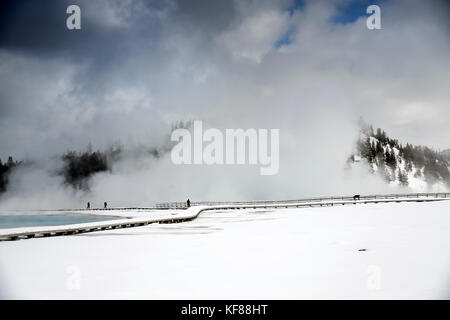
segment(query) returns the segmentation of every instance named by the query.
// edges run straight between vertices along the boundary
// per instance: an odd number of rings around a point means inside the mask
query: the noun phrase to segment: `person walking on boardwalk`
[[[90,209],[90,202],[87,202],[87,209]]]
[[[187,206],[189,209],[190,205],[190,201],[188,198],[187,200],[186,204],[187,202]]]
[[[107,202],[104,202],[104,209],[108,208],[107,207]]]

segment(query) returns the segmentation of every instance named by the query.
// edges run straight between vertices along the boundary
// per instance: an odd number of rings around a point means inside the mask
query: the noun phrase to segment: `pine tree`
[[[7,169],[6,165],[3,165],[3,164],[0,158],[0,193],[5,191],[6,189],[6,173]]]
[[[414,172],[414,177],[417,178],[421,178],[423,176],[421,171],[420,169],[416,169],[415,174]]]
[[[10,155],[8,159],[6,166],[7,165],[8,168],[10,168],[14,167],[15,164],[12,157]]]
[[[390,168],[384,167],[384,170],[382,172],[382,177],[384,178],[386,182],[391,183],[389,182],[393,181],[392,176],[389,169]]]
[[[400,185],[404,186],[408,186],[408,176],[405,172],[400,169],[398,171],[398,180]]]
[[[378,141],[377,140],[376,147],[376,154],[379,155],[377,154],[381,154],[385,151],[384,150],[380,142]]]
[[[370,163],[373,163],[374,157],[374,151],[369,137],[365,138],[367,139],[359,139],[357,145],[358,153]]]
[[[8,184],[8,176],[11,171],[16,167],[22,164],[22,162],[18,162],[13,160],[14,159],[10,156],[9,155],[8,160],[4,165],[0,159],[0,192],[5,192]]]
[[[406,172],[411,172],[412,170],[412,164],[410,160],[405,160],[406,164],[405,162],[405,168]]]
[[[388,151],[390,150],[386,149],[385,156],[385,161],[387,166],[389,167],[393,170],[395,170],[397,166],[397,161],[394,150]]]

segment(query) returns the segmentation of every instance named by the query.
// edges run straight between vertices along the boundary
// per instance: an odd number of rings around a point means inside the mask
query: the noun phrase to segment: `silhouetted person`
[[[107,207],[107,202],[104,202],[104,209],[108,208]]]
[[[87,202],[87,209],[90,209],[90,202]]]
[[[186,204],[187,202],[187,206],[189,209],[190,205],[190,201],[188,198],[187,200]]]
[[[354,195],[353,199],[355,200],[353,201],[360,200],[360,195]]]

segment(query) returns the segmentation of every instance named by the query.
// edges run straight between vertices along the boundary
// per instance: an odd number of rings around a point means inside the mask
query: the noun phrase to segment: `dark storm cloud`
[[[76,76],[78,86],[73,90],[81,90],[94,91],[102,89],[102,84],[106,82],[111,71],[121,65],[131,56],[141,52],[155,53],[162,50],[157,46],[163,29],[159,13],[170,9],[167,1],[95,1],[71,1],[67,0],[55,1],[46,0],[37,2],[19,0],[6,2],[1,10],[0,25],[0,50],[44,60],[59,60],[78,65],[84,65],[86,69],[80,69]],[[66,8],[71,4],[78,4],[81,9],[81,30],[72,31],[67,29],[66,24],[67,15]]]
[[[166,45],[168,38],[178,34],[189,37],[189,41],[197,41],[199,50],[208,50],[208,42],[234,22],[237,14],[233,1],[166,1],[162,0],[148,1],[108,1],[104,0],[90,1],[85,0],[71,1],[67,0],[57,1],[46,0],[38,2],[18,0],[4,3],[0,16],[0,49],[17,55],[21,55],[43,60],[60,61],[78,65],[79,69],[74,75],[75,85],[71,91],[80,94],[93,94],[106,91],[111,82],[130,81],[152,83],[157,90],[168,85],[164,80],[164,74],[168,71],[162,69],[161,65],[170,66],[175,59],[176,50],[183,50],[183,47],[175,48]],[[66,8],[71,4],[78,4],[81,9],[81,30],[71,31],[66,28]],[[141,61],[141,65],[137,67],[137,61]],[[143,67],[147,72],[143,73]]]
[[[214,34],[224,29],[233,24],[236,17],[236,11],[232,1],[226,0],[211,1],[199,0],[186,1],[180,0],[177,3],[177,14],[180,20],[187,24],[193,25],[201,29],[210,34]]]
[[[24,0],[15,1],[7,1],[2,5],[0,13],[0,48],[43,57],[48,56],[61,56],[79,59],[85,57],[95,57],[104,58],[106,50],[114,57],[115,52],[130,47],[130,41],[155,41],[162,27],[159,22],[155,13],[167,10],[171,17],[167,19],[167,24],[181,26],[212,34],[222,30],[234,22],[235,10],[232,1],[221,0],[217,1],[197,0],[191,1],[165,1],[161,0],[151,1],[140,0],[131,2],[108,1],[63,0],[59,1],[47,0],[37,2]],[[75,32],[66,29],[66,8],[72,4],[80,5],[82,15],[82,29]],[[113,19],[123,19],[127,26],[123,28],[118,24],[114,24]],[[108,16],[106,9],[116,10],[117,16]],[[106,19],[110,19],[109,23],[102,23]]]
[[[22,1],[5,1],[2,6],[0,13],[0,45],[2,48],[36,52],[45,52],[63,48],[67,36],[64,31],[65,20],[63,15],[57,13],[65,12],[67,6],[65,1],[40,1],[38,5],[32,1]]]
[[[82,95],[105,91],[112,78],[127,78],[133,75],[132,66],[126,72],[117,69],[128,62],[130,56],[138,56],[146,53],[154,56],[171,57],[160,53],[165,49],[158,46],[163,28],[161,22],[162,18],[157,15],[161,12],[170,9],[167,1],[135,1],[131,2],[109,1],[67,1],[42,1],[38,4],[30,1],[15,1],[8,4],[3,12],[2,23],[0,37],[0,49],[35,58],[45,60],[61,61],[81,66],[74,76],[74,83],[73,92]],[[71,31],[66,28],[66,7],[71,4],[78,4],[81,9],[81,30]],[[156,66],[160,63],[157,59],[153,59]],[[150,68],[151,73],[155,69]]]
[[[67,20],[66,8],[73,2],[64,0],[58,1],[54,1],[46,0],[37,2],[22,0],[17,1],[7,1],[3,6],[0,16],[0,47],[4,49],[17,51],[22,53],[44,57],[46,56],[53,57],[56,55],[64,55],[68,56],[72,55],[79,56],[81,52],[94,44],[96,39],[100,38],[104,35],[99,27],[83,19],[83,29],[77,32],[70,32],[66,27],[66,18]]]

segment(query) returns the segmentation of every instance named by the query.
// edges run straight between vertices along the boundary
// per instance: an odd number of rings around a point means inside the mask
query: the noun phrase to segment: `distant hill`
[[[449,168],[450,158],[450,149],[442,152],[438,152],[425,146],[415,146],[408,143],[402,144],[396,139],[389,137],[386,132],[379,128],[374,130],[372,126],[360,121],[360,135],[355,148],[355,152],[349,157],[348,162],[350,167],[362,162],[368,163],[371,173],[380,175],[388,184],[408,186],[417,191],[424,191],[433,186],[441,187],[443,189],[450,187],[450,172]]]

